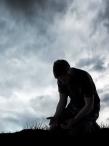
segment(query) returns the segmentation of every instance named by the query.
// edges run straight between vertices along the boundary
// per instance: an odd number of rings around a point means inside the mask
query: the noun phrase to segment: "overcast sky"
[[[89,72],[92,76],[97,88],[101,101],[101,109],[100,116],[97,123],[109,123],[109,58],[109,0],[37,0],[0,0],[0,132],[5,131],[3,132],[20,130],[26,127],[27,123],[32,123],[43,120],[43,122],[46,122],[45,117],[53,115],[55,111],[56,105],[58,101],[58,93],[56,81],[53,76],[52,71],[52,67],[54,60],[62,58],[68,60],[71,66],[79,68],[84,69]]]

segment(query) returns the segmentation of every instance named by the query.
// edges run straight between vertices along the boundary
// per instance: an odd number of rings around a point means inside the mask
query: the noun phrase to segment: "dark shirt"
[[[68,106],[75,107],[79,110],[78,111],[83,107],[85,103],[84,98],[84,97],[87,98],[92,98],[94,95],[94,106],[93,110],[88,116],[88,117],[92,117],[96,119],[98,118],[100,107],[100,101],[95,85],[91,76],[85,71],[75,68],[71,68],[71,78],[67,84],[64,83],[64,84],[60,81],[58,79],[58,89],[60,93],[63,93],[70,97],[70,102]]]

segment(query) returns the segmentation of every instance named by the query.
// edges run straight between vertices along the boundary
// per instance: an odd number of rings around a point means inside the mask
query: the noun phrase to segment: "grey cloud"
[[[102,95],[100,96],[101,104],[101,111],[105,109],[105,108],[109,106],[109,93],[102,92]]]
[[[78,61],[76,65],[80,67],[91,67],[92,70],[99,71],[104,71],[106,69],[105,64],[105,59],[101,57],[97,56],[95,56],[91,58],[84,58],[79,60],[79,63]]]
[[[102,101],[109,105],[109,93],[106,93],[106,95],[105,93]]]
[[[29,113],[29,110],[27,114],[25,110],[25,113],[21,113],[17,114],[16,112],[17,118],[16,118],[18,125],[20,124],[22,128],[27,128],[26,126],[30,126],[31,127],[27,127],[30,128],[35,124],[40,122],[42,117],[38,118],[40,117],[37,117],[37,113],[36,112],[36,116],[30,112]],[[13,122],[13,119],[6,119],[8,120],[12,120]],[[20,117],[20,118],[19,119],[19,117]]]
[[[1,118],[0,120],[1,124],[0,127],[0,131],[6,132],[20,130],[26,128],[32,128],[33,126],[37,126],[38,124],[42,124],[42,126],[48,125],[48,122],[50,121],[46,120],[47,115],[48,116],[51,116],[53,109],[54,111],[55,105],[55,100],[49,96],[39,96],[30,100],[30,103],[25,106],[24,107],[19,105],[21,103],[18,103],[17,108],[16,110],[12,109],[8,109],[3,112],[0,111]],[[20,107],[20,111],[19,109]]]
[[[104,67],[104,63],[102,61],[100,62],[97,64],[96,64],[93,66],[93,70],[98,71],[103,71],[107,68]]]
[[[42,113],[46,115],[48,112],[48,116],[50,114],[55,114],[51,112],[55,111],[56,105],[57,103],[56,99],[58,98],[54,97],[55,98],[48,96],[50,95],[46,96],[40,96],[33,98],[30,102],[31,107],[36,111],[38,110],[42,112],[44,112]]]
[[[46,86],[49,82],[50,84],[49,79],[51,79],[52,65],[50,65],[54,59],[61,55],[64,56],[63,52],[61,49],[57,51],[58,48],[54,48],[56,47],[54,42],[55,42],[56,37],[52,32],[52,28],[48,29],[47,28],[49,24],[49,22],[45,23],[50,18],[46,17],[47,19],[42,19],[34,17],[34,19],[38,19],[40,21],[35,21],[35,24],[29,25],[29,21],[27,24],[22,18],[20,22],[16,22],[16,17],[15,19],[9,14],[5,13],[7,9],[0,9],[0,11],[4,14],[0,19],[0,31],[2,35],[0,37],[1,40],[0,45],[0,69],[1,67],[0,74],[1,77],[0,82],[1,82],[0,87],[0,95],[4,97],[11,97],[14,91],[21,89],[23,89],[26,85],[32,87],[37,88],[40,86]],[[44,70],[41,73],[40,70]],[[45,77],[45,73],[46,75],[46,80]],[[41,65],[44,64],[45,66]],[[36,26],[34,25],[37,24]]]
[[[6,65],[4,62],[3,66],[1,63],[0,65],[2,69],[0,72],[0,77],[1,75],[0,82],[1,82],[0,87],[0,95],[7,98],[12,96],[13,92],[19,90],[24,90],[26,88],[30,88],[37,89],[37,90],[41,87],[45,87],[49,84],[50,84],[51,81],[52,67],[50,72],[49,70],[47,69],[51,67],[48,64],[41,62],[36,59],[34,61],[34,59],[30,61],[31,60],[24,61],[20,61],[16,59],[14,60],[11,59],[9,63],[9,61],[6,61]],[[37,63],[32,63],[35,62]],[[8,71],[8,76],[7,74]]]
[[[109,1],[107,0],[104,1],[105,6],[104,17],[104,18],[108,20],[109,23]]]
[[[99,89],[97,90],[99,94],[103,93],[103,89]]]
[[[6,29],[6,33],[2,33],[1,37],[2,36],[4,35],[4,39],[1,43],[0,48],[0,69],[1,67],[0,74],[1,77],[0,82],[1,80],[0,89],[0,95],[3,96],[9,96],[17,89],[23,89],[29,82],[29,86],[31,87],[37,88],[37,86],[45,86],[48,84],[51,74],[52,68],[50,64],[53,60],[53,59],[61,54],[61,51],[58,51],[58,55],[56,49],[52,49],[51,50],[52,46],[50,46],[53,42],[51,41],[50,45],[49,41],[45,34],[42,37],[40,33],[37,37],[37,29],[35,30],[33,29],[31,33],[31,28],[27,28],[30,30],[26,30],[21,26],[16,27],[15,24],[10,32],[10,33],[8,32],[9,28],[9,27],[4,28]],[[9,19],[9,26],[10,26],[11,21]],[[3,43],[3,42],[6,38],[6,42]],[[40,70],[44,70],[41,73]],[[45,79],[45,75],[46,73],[46,77]],[[47,69],[50,68],[50,70]],[[4,91],[8,90],[7,91],[7,92]],[[13,32],[12,34],[11,31]],[[8,71],[8,76],[7,74]]]
[[[109,122],[109,118],[107,118],[107,122]],[[108,126],[108,125],[107,124],[107,126]]]
[[[0,22],[0,30],[4,30],[7,26],[8,28],[8,24],[7,24],[6,20],[2,19]]]
[[[42,126],[47,123],[46,122],[45,118],[39,117],[41,118],[37,117],[37,112],[36,114],[36,115],[35,115],[28,111],[28,112],[25,111],[20,113],[16,112],[13,112],[13,114],[8,116],[4,118],[2,118],[1,123],[3,123],[0,127],[0,131],[7,132],[8,130],[8,132],[12,131],[16,131],[29,128],[29,129],[34,127],[35,126],[36,126],[41,123],[43,124]]]
[[[103,1],[103,6],[104,4],[103,8],[104,9],[100,11],[96,20],[97,27],[99,24],[100,26],[101,21],[105,27],[106,27],[108,32],[109,32],[109,1],[108,0],[104,0],[106,1]]]
[[[93,23],[92,32],[90,36],[91,38],[97,31],[97,30],[101,28],[101,25],[105,27],[109,33],[109,1],[107,0],[104,1],[101,1],[102,5],[101,9],[99,9],[99,11],[94,20],[93,19]]]

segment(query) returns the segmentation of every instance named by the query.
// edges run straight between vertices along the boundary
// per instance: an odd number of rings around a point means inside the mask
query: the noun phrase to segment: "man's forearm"
[[[79,121],[80,120],[89,114],[91,110],[90,109],[88,106],[84,106],[77,114],[74,118],[75,120]]]
[[[58,118],[62,113],[65,107],[63,106],[65,105],[61,105],[60,101],[57,106],[56,111],[54,117]]]
[[[61,94],[60,92],[59,97],[60,95],[60,99],[57,106],[56,111],[54,116],[58,118],[61,114],[65,108],[67,103],[67,96],[65,94]]]
[[[77,121],[85,117],[86,116],[93,110],[94,106],[94,98],[92,95],[92,98],[84,98],[85,102],[85,104],[83,108],[79,111],[75,117],[75,118]]]

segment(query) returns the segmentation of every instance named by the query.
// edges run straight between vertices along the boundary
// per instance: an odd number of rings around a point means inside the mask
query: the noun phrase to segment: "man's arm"
[[[68,96],[67,95],[63,93],[59,93],[59,97],[60,97],[56,110],[54,117],[57,118],[60,116],[66,106],[67,102],[67,98]]]
[[[86,116],[93,110],[94,102],[94,97],[90,98],[85,98],[87,97],[84,98],[85,104],[83,107],[77,114],[72,120],[72,118],[70,119],[69,120],[67,124],[68,125],[61,125],[63,129],[69,129],[74,125],[80,121],[80,120]]]
[[[86,116],[93,110],[94,104],[94,96],[91,97],[93,98],[90,98],[84,97],[85,104],[82,109],[78,112],[74,119],[77,121],[78,121]]]
[[[84,102],[85,102],[84,106],[80,111],[75,117],[75,119],[79,120],[80,119],[86,116],[91,112],[94,107],[94,93],[95,87],[92,77],[87,73],[85,73],[83,77],[83,86],[84,98]]]

